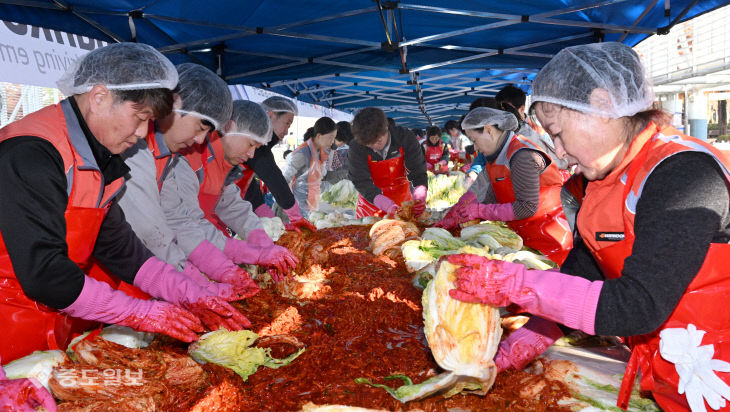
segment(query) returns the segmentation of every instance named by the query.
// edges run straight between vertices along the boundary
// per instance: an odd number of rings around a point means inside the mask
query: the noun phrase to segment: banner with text
[[[0,81],[47,87],[56,87],[56,81],[77,58],[97,48],[105,46],[107,42],[74,34],[23,24],[0,20]]]

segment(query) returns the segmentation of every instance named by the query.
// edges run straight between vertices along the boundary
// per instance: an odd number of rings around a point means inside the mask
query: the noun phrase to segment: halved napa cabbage
[[[50,391],[48,383],[53,368],[63,363],[65,359],[64,352],[60,350],[50,350],[46,351],[36,351],[22,358],[17,359],[3,366],[7,379],[34,378],[48,390]]]
[[[477,394],[485,394],[492,386],[497,373],[497,368],[493,361],[500,341],[502,332],[498,308],[487,305],[462,302],[451,298],[448,291],[455,288],[455,274],[456,266],[444,261],[440,266],[435,278],[427,286],[422,298],[424,322],[424,331],[430,348],[435,359],[444,372],[419,384],[413,384],[408,377],[401,375],[390,376],[386,379],[402,379],[406,384],[394,390],[384,385],[377,385],[364,378],[357,379],[356,382],[384,388],[394,397],[402,402],[419,399],[439,392],[448,397],[464,391],[472,391]]]
[[[493,223],[485,222],[463,228],[460,235],[461,240],[478,247],[488,246],[491,250],[495,250],[500,247],[508,247],[515,250],[521,250],[524,242],[520,236],[508,227]]]

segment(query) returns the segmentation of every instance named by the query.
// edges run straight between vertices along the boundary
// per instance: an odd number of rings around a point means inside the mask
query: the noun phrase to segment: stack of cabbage
[[[428,173],[428,186],[427,207],[431,209],[441,210],[450,207],[456,203],[461,196],[465,193],[466,189],[464,185],[464,174],[461,172],[453,172],[450,174],[442,174],[436,175]]]
[[[467,390],[477,394],[486,394],[493,384],[497,374],[497,368],[493,361],[500,341],[502,332],[498,308],[487,305],[462,302],[451,298],[448,291],[455,288],[455,272],[458,267],[444,260],[435,278],[428,285],[422,297],[424,324],[424,332],[435,360],[445,372],[416,385],[406,375],[390,375],[386,379],[401,379],[406,383],[395,390],[385,385],[375,384],[364,378],[358,378],[355,382],[382,388],[402,402],[420,399],[439,392],[446,398]]]
[[[351,225],[367,225],[372,224],[380,220],[380,218],[373,216],[368,216],[361,219],[357,219],[354,217],[354,213],[339,213],[337,212],[327,213],[320,211],[315,211],[309,213],[308,220],[314,224],[317,229],[321,229]]]
[[[328,190],[322,193],[321,196],[322,201],[326,202],[335,207],[350,209],[355,209],[357,200],[358,193],[353,184],[350,180],[344,179],[335,184]]]
[[[556,266],[553,262],[543,256],[528,250],[522,250],[523,244],[521,237],[505,225],[492,222],[483,222],[462,229],[460,238],[453,237],[447,230],[439,228],[428,228],[424,231],[420,240],[411,240],[404,243],[401,248],[407,267],[411,272],[415,272],[414,285],[420,288],[424,288],[430,279],[434,277],[437,269],[435,264],[441,256],[462,253],[476,254],[494,259],[519,262],[532,269],[546,270]]]

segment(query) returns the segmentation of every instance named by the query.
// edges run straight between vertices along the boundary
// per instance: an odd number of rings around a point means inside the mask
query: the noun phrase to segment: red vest
[[[203,144],[195,145],[193,149],[184,155],[197,175],[200,183],[198,198],[200,207],[206,218],[225,234],[230,237],[231,233],[227,226],[218,216],[215,212],[215,208],[223,192],[226,178],[233,167],[225,158],[223,144],[220,136],[217,131],[213,131]]]
[[[105,186],[101,174],[91,153],[88,143],[69,102],[65,100],[60,103],[32,113],[0,130],[0,141],[20,136],[35,136],[48,140],[62,156],[67,182],[69,199],[65,212],[68,257],[84,269],[89,262],[100,227],[113,198],[123,185],[122,177]],[[71,317],[43,305],[27,297],[18,282],[4,241],[0,237],[0,328],[6,336],[0,340],[0,355],[5,363],[29,354],[36,350],[65,349],[73,334],[92,327],[93,323]],[[116,287],[120,281],[114,279],[96,277]]]
[[[507,222],[510,227],[523,238],[524,244],[541,252],[559,265],[563,263],[572,246],[572,234],[564,214],[560,198],[562,179],[558,169],[538,147],[523,136],[513,134],[495,161],[485,163],[485,168],[487,172],[498,203],[513,203],[515,198],[509,166],[510,159],[520,150],[527,149],[535,150],[542,154],[549,164],[540,176],[539,200],[538,209],[533,216],[523,219]]]
[[[684,151],[704,152],[714,157],[725,173],[726,178],[730,184],[729,164],[730,160],[726,155],[698,139],[681,134],[672,127],[660,128],[652,122],[635,138],[623,160],[605,179],[589,182],[577,222],[580,233],[607,278],[611,279],[621,277],[625,259],[631,255],[634,239],[634,220],[636,207],[646,180],[657,165],[671,156]],[[626,402],[638,367],[642,371],[641,389],[650,391],[663,409],[670,412],[690,410],[685,395],[677,392],[679,378],[673,364],[663,359],[659,351],[660,333],[664,328],[685,328],[691,322],[700,330],[706,331],[701,345],[714,344],[714,359],[730,361],[730,317],[727,309],[727,300],[730,295],[730,244],[718,244],[712,243],[703,264],[669,318],[655,331],[645,335],[629,337],[628,341],[632,348],[632,356],[626,371],[619,403]],[[716,373],[725,383],[730,383],[730,373]]]
[[[158,186],[158,190],[160,190],[174,158],[173,154],[168,151],[164,155],[161,151],[161,145],[165,145],[162,133],[156,132],[154,122],[150,120],[148,127],[147,135],[145,139],[149,149],[152,153],[155,160],[156,174],[156,181]]]

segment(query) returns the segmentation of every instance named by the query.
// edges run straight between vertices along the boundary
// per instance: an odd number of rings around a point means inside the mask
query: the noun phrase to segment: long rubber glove
[[[0,410],[5,411],[32,412],[43,410],[50,412],[57,412],[56,404],[50,393],[34,378],[8,379],[1,365],[0,368]]]
[[[468,221],[465,217],[466,209],[469,205],[478,204],[476,196],[473,192],[467,191],[462,195],[454,206],[453,205],[442,219],[433,226],[448,229],[456,229],[460,223]]]
[[[296,200],[295,203],[290,209],[284,209],[290,221],[290,223],[286,225],[286,230],[293,230],[301,234],[301,228],[307,229],[313,231],[317,231],[316,227],[302,216],[300,208]]]
[[[61,310],[61,312],[83,319],[118,325],[127,326],[139,331],[164,334],[184,342],[191,342],[197,340],[196,332],[203,332],[203,326],[198,318],[187,310],[166,302],[133,298],[122,292],[114,290],[107,284],[89,277],[85,275],[85,281],[81,292],[77,299],[69,306]]]
[[[561,330],[554,321],[547,320],[537,316],[532,316],[527,323],[517,330],[513,332],[504,340],[500,344],[494,360],[499,372],[511,368],[518,370],[522,370],[528,364],[540,355],[558,339],[564,335]]]
[[[513,303],[519,306],[522,310],[585,332],[591,335],[595,334],[594,327],[596,309],[603,281],[592,281],[554,271],[527,270],[524,265],[520,264],[490,259],[476,255],[460,254],[447,257],[450,263],[461,266],[456,272],[456,288],[449,292],[454,299],[475,303],[483,303],[495,306],[503,307]]]
[[[211,330],[217,330],[222,326],[229,330],[238,330],[251,327],[251,323],[244,315],[234,308],[220,296],[225,295],[222,290],[230,290],[234,289],[231,285],[218,283],[213,285],[220,293],[212,293],[206,289],[202,288],[197,284],[181,273],[176,271],[173,266],[165,263],[153,256],[144,263],[135,276],[134,285],[151,295],[187,309],[194,314]],[[227,299],[233,298],[227,295]]]
[[[414,216],[419,216],[424,213],[426,209],[427,187],[423,185],[419,185],[414,188],[413,195],[414,204],[413,211]]]
[[[373,204],[384,212],[389,216],[392,216],[396,214],[399,208],[399,206],[391,199],[385,195],[379,194],[374,199]]]
[[[223,283],[235,286],[235,288],[230,295],[236,297],[232,300],[241,300],[255,295],[260,291],[260,287],[252,280],[249,273],[233,263],[224,253],[209,241],[203,240],[188,257],[188,263],[183,273],[193,272],[188,275],[196,280],[201,278],[209,284],[213,284],[203,277],[196,275],[192,269],[196,268],[207,275],[207,277],[217,282]],[[209,285],[204,284],[206,289],[211,290]],[[189,268],[191,262],[194,268]],[[229,300],[225,297],[221,295],[224,299]]]
[[[510,221],[515,220],[513,205],[512,203],[494,204],[484,204],[475,202],[464,206],[464,212],[463,210],[464,217],[464,221],[468,221],[477,219],[481,220],[500,221]]]
[[[231,238],[227,240],[224,252],[233,262],[240,264],[244,263],[260,265],[268,268],[273,280],[277,282],[281,280],[293,270],[298,263],[298,259],[286,248],[277,245],[266,247],[251,245],[244,241]]]
[[[275,213],[273,211],[268,205],[264,203],[255,209],[254,212],[259,218],[264,217],[271,218],[275,217]]]
[[[249,233],[247,239],[246,237],[246,242],[251,245],[260,246],[265,246],[267,247],[272,246],[275,244],[273,240],[267,234],[264,229],[254,229]]]

